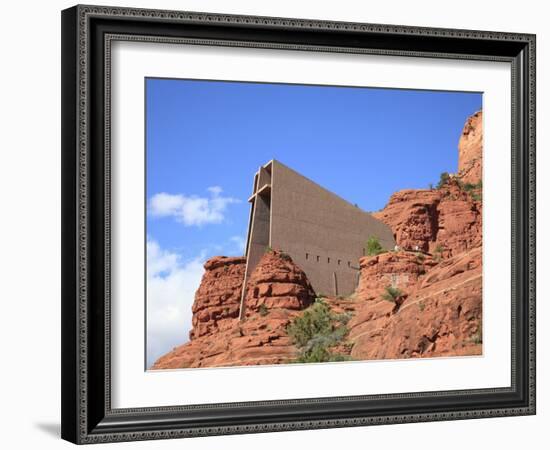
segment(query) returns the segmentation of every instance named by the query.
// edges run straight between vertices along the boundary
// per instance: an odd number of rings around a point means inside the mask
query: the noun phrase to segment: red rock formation
[[[393,303],[381,299],[365,302],[357,308],[355,317],[349,323],[350,328],[349,339],[353,344],[351,354],[354,359],[393,359],[417,357],[476,355],[481,354],[482,284],[481,261],[481,248],[477,247],[459,255],[443,261],[418,278],[416,284],[409,286],[407,298],[396,312]]]
[[[238,316],[246,261],[244,257],[227,257],[220,256],[209,259],[204,265],[205,271],[198,289],[195,294],[195,299],[192,309],[193,315],[192,322],[193,328],[190,333],[191,339],[217,332],[221,328],[231,324],[232,320]]]
[[[381,295],[387,286],[397,287],[406,293],[408,289],[416,284],[419,278],[437,264],[430,255],[426,255],[420,252],[409,252],[401,251],[399,252],[386,252],[376,256],[364,257],[360,259],[360,274],[359,283],[356,292],[356,297],[365,301],[372,300],[379,300]]]
[[[439,244],[443,249],[442,254],[444,257],[456,255],[469,249],[475,246],[481,245],[482,237],[482,206],[480,201],[474,200],[473,194],[465,191],[461,188],[457,182],[453,182],[441,190],[443,196],[437,208],[438,229],[435,237],[435,241],[430,244],[430,251],[433,252]]]
[[[477,184],[482,178],[482,162],[483,128],[483,117],[482,110],[469,117],[463,129],[459,142],[458,175],[464,183]]]
[[[482,268],[482,209],[479,190],[466,189],[467,183],[476,184],[481,180],[482,144],[482,113],[478,112],[467,120],[459,144],[459,174],[439,189],[423,190],[404,190],[393,194],[387,206],[374,215],[392,228],[398,245],[407,250],[418,248],[434,255],[417,258],[418,252],[391,252],[360,260],[361,276],[355,300],[355,316],[350,322],[349,340],[354,344],[351,354],[354,359],[388,359],[433,356],[472,355],[481,354]],[[382,299],[383,288],[389,284],[402,289],[404,300],[399,306]]]
[[[414,249],[417,245],[421,251],[428,251],[430,242],[434,241],[437,234],[438,227],[437,220],[437,206],[441,199],[441,195],[439,191],[435,190],[404,190],[396,192],[392,195],[386,207],[382,210],[373,214],[373,216],[387,224],[392,230],[397,244],[403,248],[408,249]]]
[[[234,318],[231,326],[212,335],[202,336],[176,348],[157,360],[153,366],[152,370],[161,369],[238,366],[289,363],[296,357],[297,352],[286,333],[286,328],[293,316],[296,312],[283,309],[273,309],[265,317],[259,314],[242,321]]]
[[[293,263],[291,258],[281,252],[273,251],[264,255],[250,276],[245,301],[247,314],[245,320],[239,321],[238,317],[244,274],[245,258],[234,258],[218,257],[210,259],[205,265],[206,271],[196,295],[193,310],[193,329],[190,334],[192,338],[191,342],[180,346],[157,360],[151,369],[270,364],[276,364],[290,361],[296,357],[297,352],[286,332],[286,328],[290,321],[299,311],[312,303],[315,295],[304,272]]]
[[[442,255],[446,257],[460,253],[481,241],[481,204],[469,193],[463,189],[457,180],[452,180],[440,189],[428,190],[402,190],[392,195],[389,202],[383,210],[373,214],[377,218],[390,226],[395,236],[397,244],[404,249],[412,250],[418,247],[421,251],[433,253],[439,245],[442,249]]]
[[[267,309],[280,308],[295,310],[300,310],[310,305],[315,300],[315,294],[304,272],[297,266],[293,262],[289,256],[278,251],[271,251],[265,253],[250,277],[247,286],[247,291],[245,300],[246,316],[255,315],[262,306]]]

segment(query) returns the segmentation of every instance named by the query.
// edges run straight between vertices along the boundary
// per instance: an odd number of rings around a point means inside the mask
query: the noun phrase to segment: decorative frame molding
[[[75,6],[62,13],[62,344],[62,437],[76,443],[90,443],[353,426],[535,414],[535,35],[524,34],[310,20],[91,6]],[[126,409],[111,409],[110,393],[110,85],[111,43],[117,40],[349,53],[511,62],[512,68],[512,383],[509,388],[503,388],[238,403]]]

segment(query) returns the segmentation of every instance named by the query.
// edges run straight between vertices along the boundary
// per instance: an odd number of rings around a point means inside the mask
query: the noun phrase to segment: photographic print
[[[146,212],[146,349],[146,370],[363,361],[420,358],[481,356],[483,352],[482,300],[482,174],[483,128],[482,93],[182,79],[147,78],[145,82]]]

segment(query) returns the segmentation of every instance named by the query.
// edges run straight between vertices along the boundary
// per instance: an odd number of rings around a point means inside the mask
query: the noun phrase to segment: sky
[[[482,93],[474,93],[326,86],[163,79],[146,78],[146,87],[147,319],[147,366],[174,347],[187,341],[191,323],[191,305],[202,275],[204,261],[215,255],[243,255],[253,177],[259,166],[272,159],[276,159],[364,210],[377,211],[384,207],[393,192],[409,188],[424,188],[437,183],[442,172],[456,172],[458,160],[457,144],[467,117],[482,108]]]

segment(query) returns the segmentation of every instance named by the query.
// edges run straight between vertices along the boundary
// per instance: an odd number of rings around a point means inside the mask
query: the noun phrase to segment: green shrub
[[[440,174],[440,179],[437,185],[438,190],[450,182],[450,176],[448,172],[444,172]]]
[[[287,332],[297,346],[302,347],[306,346],[309,341],[318,335],[326,335],[332,332],[332,318],[330,309],[326,303],[318,299],[315,303],[305,310],[303,314],[292,321],[287,328]]]
[[[299,316],[295,318],[287,327],[287,333],[291,337],[292,341],[300,350],[300,355],[296,362],[304,363],[315,362],[326,362],[338,360],[345,360],[343,356],[332,354],[330,348],[341,342],[349,332],[345,325],[351,317],[351,313],[335,314],[332,313],[328,305],[322,299],[317,299],[315,303],[308,308]]]
[[[391,286],[385,286],[385,292],[381,295],[384,300],[396,303],[399,298],[403,296],[403,293],[399,288]]]
[[[423,253],[417,252],[416,251],[416,256],[417,260],[421,263],[425,260],[425,255]]]
[[[418,303],[418,305],[420,312],[423,312],[425,308],[425,306],[424,301],[423,303],[422,301]]]
[[[481,201],[482,198],[480,193],[474,192],[473,193],[472,191],[471,196],[474,201]]]
[[[472,338],[472,342],[475,344],[481,344],[482,342],[482,336],[480,332],[477,332]]]
[[[474,344],[481,344],[482,342],[482,333],[481,328],[477,328],[479,329],[466,340],[466,341]]]
[[[369,237],[366,244],[366,252],[368,256],[374,256],[379,254],[383,252],[383,250],[378,238],[374,235]]]
[[[344,325],[347,324],[352,317],[352,316],[351,312],[346,312],[339,314],[335,314],[332,316],[335,321],[340,323]]]
[[[272,247],[268,245],[267,247],[266,245],[265,252],[266,253],[272,253],[273,251]]]
[[[482,180],[479,180],[478,182],[474,184],[472,183],[468,183],[464,184],[464,191],[468,192],[473,200],[477,201],[481,201],[482,197],[481,193],[482,185]]]
[[[463,187],[463,189],[467,192],[469,192],[475,189],[476,189],[476,185],[471,183],[465,183]]]
[[[435,247],[434,251],[433,258],[436,263],[438,263],[441,261],[442,257],[443,247],[439,244]]]
[[[327,362],[330,358],[330,353],[326,347],[320,345],[312,348],[308,351],[301,354],[295,362],[302,363]]]
[[[280,258],[285,261],[292,261],[292,258],[288,254],[284,252],[280,252]]]
[[[265,316],[269,313],[269,311],[265,304],[261,304],[258,309],[260,316],[264,317]]]

